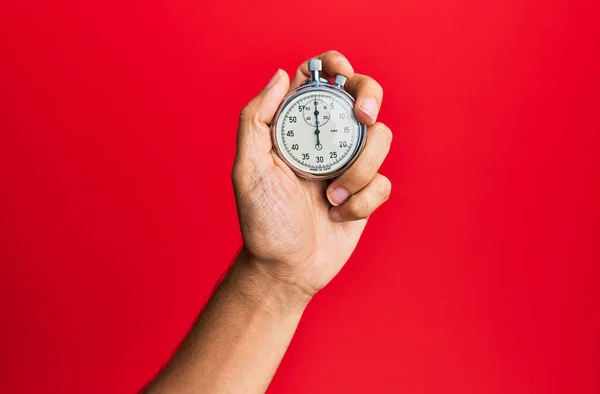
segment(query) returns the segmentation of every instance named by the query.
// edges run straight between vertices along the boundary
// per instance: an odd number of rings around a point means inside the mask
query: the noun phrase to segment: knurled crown
[[[322,69],[322,63],[320,59],[310,59],[308,62],[308,67],[309,71],[321,71]]]
[[[334,83],[335,84],[343,87],[345,84],[347,80],[347,79],[345,76],[338,74],[335,76]]]

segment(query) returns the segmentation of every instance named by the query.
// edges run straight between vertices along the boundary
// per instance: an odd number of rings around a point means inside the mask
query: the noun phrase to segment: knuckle
[[[393,139],[393,134],[391,130],[391,129],[384,125],[382,125],[382,129],[381,132],[383,137],[388,145],[390,145]]]
[[[383,98],[384,91],[382,86],[375,80],[373,78],[373,81],[378,92],[381,98]]]
[[[382,175],[378,176],[378,181],[376,186],[377,192],[382,200],[385,201],[390,198],[389,197],[391,193],[392,185],[391,181],[386,177]]]
[[[393,134],[390,128],[388,127],[384,124],[380,122],[378,122],[371,126],[371,132],[378,136],[378,138],[380,138],[384,140],[388,145],[392,143],[393,138]]]
[[[376,158],[373,156],[367,156],[362,164],[357,167],[354,173],[353,179],[356,183],[365,184],[372,178],[373,173],[375,170],[376,162]]]
[[[387,131],[385,132],[388,143],[388,145],[392,145],[391,144],[393,140],[393,134],[391,130],[392,129],[390,129],[386,127],[385,130]]]
[[[381,96],[382,98],[383,94],[383,89],[381,85],[373,78],[365,75],[364,78],[364,85],[366,86],[375,93]]]
[[[375,89],[380,96],[383,96],[383,88],[375,79],[371,78],[371,84],[372,82],[373,89]]]

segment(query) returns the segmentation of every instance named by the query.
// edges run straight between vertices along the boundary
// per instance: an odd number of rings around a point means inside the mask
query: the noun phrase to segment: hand
[[[345,57],[334,50],[317,56],[322,60],[325,78],[340,74],[347,76],[346,88],[356,99],[355,112],[359,120],[368,127],[366,148],[349,170],[332,182],[305,180],[297,177],[273,151],[269,125],[280,103],[289,90],[297,87],[310,75],[306,61],[299,67],[292,82],[283,70],[278,70],[268,84],[242,111],[239,124],[237,153],[232,175],[245,252],[253,258],[248,259],[253,267],[310,297],[323,287],[339,272],[354,250],[369,216],[390,196],[391,182],[378,171],[389,150],[392,137],[391,129],[376,121],[383,95],[381,86],[372,78],[355,73]]]
[[[315,132],[317,139],[315,147],[318,149],[320,149],[316,147],[319,147],[321,145],[320,142],[320,131],[318,127],[319,126],[319,122],[318,117],[319,113],[317,105],[318,102],[315,100],[314,104],[315,106],[314,110],[315,120],[316,129]]]

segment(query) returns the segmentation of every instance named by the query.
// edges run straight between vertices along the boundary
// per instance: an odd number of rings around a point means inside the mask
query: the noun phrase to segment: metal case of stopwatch
[[[312,76],[304,81],[302,85],[288,93],[284,98],[278,108],[271,124],[271,134],[273,147],[278,156],[282,159],[295,174],[305,179],[318,180],[323,180],[338,177],[351,167],[360,155],[364,149],[366,141],[367,127],[357,120],[359,126],[357,148],[350,160],[340,168],[329,173],[319,174],[315,174],[301,170],[288,161],[281,151],[277,141],[277,122],[282,111],[297,97],[303,95],[321,91],[336,95],[341,99],[346,101],[354,111],[355,100],[344,88],[346,77],[339,75],[336,76],[333,85],[328,79],[320,78],[319,73],[321,70],[321,61],[317,59],[311,59],[309,62],[309,70]]]

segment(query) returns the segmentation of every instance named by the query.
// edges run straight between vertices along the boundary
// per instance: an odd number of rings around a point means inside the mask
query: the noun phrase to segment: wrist
[[[265,264],[250,254],[244,247],[243,247],[231,269],[229,275],[231,279],[237,282],[236,290],[238,294],[244,301],[274,313],[302,313],[314,294],[296,279],[276,275],[269,266],[274,263]]]

